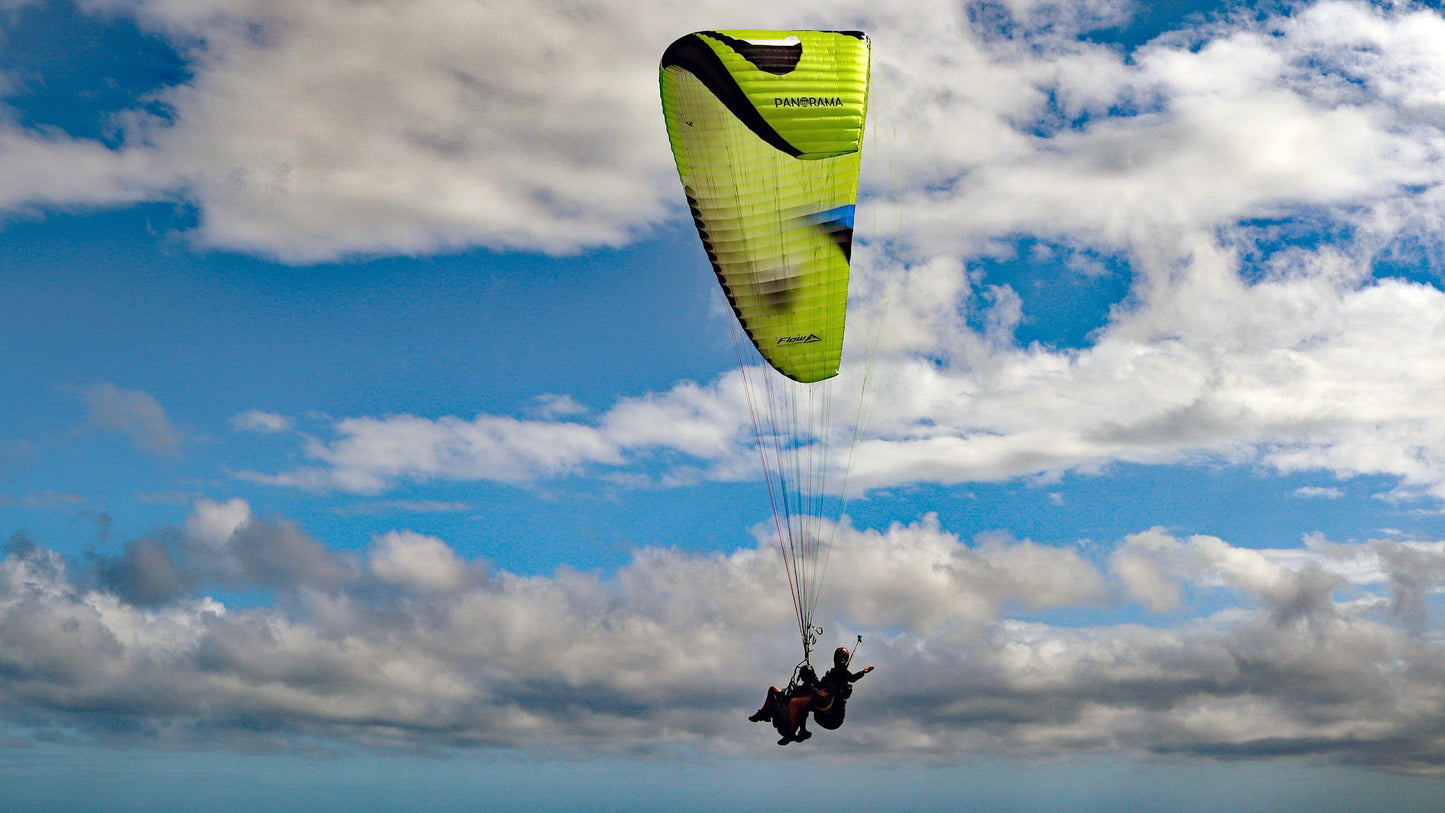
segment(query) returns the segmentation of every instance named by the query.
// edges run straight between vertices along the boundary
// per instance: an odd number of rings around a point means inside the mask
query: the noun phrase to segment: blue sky
[[[0,0],[0,735],[0,770],[16,809],[69,809],[120,796],[136,809],[292,809],[341,799],[358,809],[551,808],[667,809],[679,775],[720,811],[780,797],[853,809],[908,802],[919,809],[1428,810],[1444,788],[1445,422],[1440,227],[1445,205],[1445,16],[1423,4],[1074,2],[689,4],[330,3]],[[879,667],[859,689],[846,727],[783,750],[742,718],[798,658],[787,591],[738,389],[728,312],[683,207],[657,101],[656,56],[693,29],[756,27],[864,28],[873,38],[873,86],[858,217],[850,337],[877,332],[873,398],[822,610],[826,647],[865,636],[863,660]],[[861,342],[853,337],[839,387],[857,386]]]

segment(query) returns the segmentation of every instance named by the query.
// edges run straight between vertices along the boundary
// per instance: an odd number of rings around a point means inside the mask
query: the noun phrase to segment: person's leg
[[[789,699],[785,710],[780,708],[780,712],[775,718],[775,725],[782,736],[778,741],[778,745],[784,745],[807,738],[810,734],[799,736],[798,730],[801,718],[807,714],[806,710],[809,700],[808,695]]]
[[[807,732],[805,728],[807,711],[811,696],[796,697],[789,701],[788,710],[789,730],[795,739],[799,739],[798,734]]]
[[[763,706],[748,718],[752,722],[768,722],[772,720],[773,716],[773,711],[777,703],[777,699],[780,692],[777,687],[773,686],[769,689]]]
[[[813,735],[807,729],[806,725],[810,709],[816,698],[809,696],[797,699],[803,701],[796,712],[793,730],[793,740],[798,741],[806,740]],[[790,705],[790,714],[794,711]]]

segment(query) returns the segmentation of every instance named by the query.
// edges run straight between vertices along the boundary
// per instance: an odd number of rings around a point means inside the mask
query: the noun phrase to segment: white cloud
[[[232,427],[242,431],[270,434],[288,431],[294,424],[290,418],[282,415],[256,410],[249,410],[233,417],[230,422]]]
[[[112,148],[4,123],[0,207],[94,205],[184,195],[198,206],[201,241],[306,262],[356,254],[423,253],[470,245],[560,252],[628,241],[681,210],[656,100],[656,57],[673,37],[755,9],[779,25],[816,24],[816,14],[873,33],[875,74],[853,325],[878,329],[875,407],[854,482],[864,487],[996,479],[1129,461],[1248,460],[1281,470],[1398,477],[1402,494],[1445,496],[1445,429],[1427,405],[1440,402],[1445,299],[1437,288],[1371,276],[1381,255],[1439,257],[1445,115],[1440,65],[1445,22],[1436,10],[1329,0],[1296,6],[1288,15],[1235,15],[1162,37],[1128,54],[1076,35],[1123,22],[1126,4],[1019,2],[972,8],[807,2],[789,8],[705,2],[653,10],[622,4],[522,3],[311,3],[304,8],[217,0],[205,4],[117,0],[95,6],[130,15],[183,51],[189,78],[158,93],[171,117],[121,116],[122,146]],[[253,477],[276,484],[376,493],[405,477],[529,481],[636,464],[662,449],[695,458],[647,482],[742,476],[750,463],[738,440],[731,381],[622,400],[592,421],[563,393],[539,401],[538,419],[354,417],[307,448],[316,466]],[[1021,234],[1120,259],[1132,286],[1082,348],[1018,347],[1013,336],[1032,317],[1023,290],[986,284],[968,266]],[[124,426],[153,450],[177,449],[176,435],[131,409]],[[239,426],[279,427],[278,416],[250,412]]]
[[[237,530],[251,520],[252,515],[250,505],[243,499],[233,498],[223,503],[203,498],[196,501],[193,507],[193,513],[186,519],[186,531],[189,537],[218,548],[232,538]]]
[[[967,330],[957,314],[970,306],[971,296],[958,274],[952,287],[934,287],[929,278],[948,279],[944,264],[921,265],[903,274],[884,331],[889,338],[866,371],[872,374],[871,408],[851,479],[856,488],[878,488],[913,482],[965,483],[1069,470],[1088,472],[1114,461],[1154,464],[1209,460],[1262,463],[1283,473],[1325,471],[1341,478],[1378,474],[1398,478],[1405,491],[1445,497],[1445,425],[1431,405],[1445,401],[1445,363],[1435,349],[1445,340],[1445,293],[1404,281],[1341,282],[1345,258],[1307,255],[1280,258],[1268,278],[1245,285],[1236,253],[1200,241],[1180,278],[1099,332],[1091,347],[1061,350],[1019,346]],[[686,456],[675,464],[716,479],[749,476],[754,467],[747,401],[734,372],[705,387],[685,382],[666,393],[623,399],[590,421],[519,421],[505,417],[353,419],[336,423],[337,439],[313,443],[307,451],[322,467],[282,473],[271,482],[374,492],[387,488],[397,477],[475,479],[525,483],[556,476],[656,465],[653,450],[671,450]],[[865,366],[854,362],[834,384],[833,432],[847,438]]]
[[[739,375],[732,373],[710,388],[684,381],[668,393],[623,399],[591,423],[574,420],[523,420],[486,414],[469,421],[451,417],[432,419],[412,415],[345,419],[335,423],[336,440],[311,439],[305,452],[320,464],[275,474],[243,473],[244,478],[272,485],[366,493],[380,493],[402,479],[425,480],[435,479],[480,480],[518,484],[620,466],[658,450],[675,451],[716,464],[717,477],[735,478],[753,456],[739,440],[752,437]]]
[[[110,206],[167,199],[174,194],[178,179],[162,158],[146,151],[114,151],[97,142],[72,138],[53,132],[27,132],[14,128],[0,107],[0,210],[26,210],[81,206]],[[4,90],[4,77],[0,75],[0,93]]]
[[[118,117],[125,143],[119,148],[5,128],[0,205],[21,206],[119,203],[168,196],[194,201],[202,219],[196,235],[203,242],[307,263],[355,254],[419,254],[472,245],[554,251],[625,243],[680,204],[657,100],[656,60],[671,39],[718,18],[722,3],[702,3],[661,14],[626,4],[400,2],[318,2],[301,7],[230,0],[180,4],[166,0],[108,0],[92,6],[134,15],[144,28],[168,39],[187,59],[190,76],[151,98],[170,112],[163,118],[137,110]]]
[[[442,540],[408,531],[392,531],[375,539],[369,557],[369,569],[380,581],[409,587],[421,591],[454,589],[462,583],[466,566]]]
[[[1125,545],[1112,553],[1109,562],[1110,569],[1123,586],[1127,596],[1156,612],[1171,611],[1178,607],[1181,600],[1182,584],[1170,564],[1179,554],[1179,543],[1158,529],[1130,536]]]
[[[224,606],[206,594],[238,575],[198,558],[177,535],[135,541],[123,560],[104,561],[99,586],[51,550],[13,541],[0,565],[0,656],[12,666],[0,688],[0,709],[28,735],[45,736],[52,725],[93,738],[121,740],[140,730],[148,742],[254,748],[325,743],[395,748],[541,749],[598,753],[685,746],[720,753],[768,753],[773,741],[742,718],[794,660],[797,644],[780,563],[770,541],[726,556],[647,548],[609,578],[569,571],[525,578],[464,561],[442,540],[403,530],[376,537],[362,571],[280,521],[254,524],[224,543],[232,561],[290,598],[271,606]],[[1174,538],[1156,529],[1128,538],[1110,559],[1115,582],[1074,551],[999,537],[964,544],[930,519],[880,532],[839,529],[825,605],[826,648],[865,634],[863,663],[880,667],[858,687],[844,728],[827,734],[830,753],[953,761],[979,752],[1047,756],[1118,751],[1201,758],[1297,753],[1400,770],[1438,770],[1445,642],[1429,626],[1430,602],[1445,590],[1445,543],[1376,540],[1359,545],[1313,541],[1306,550],[1248,550],[1211,537]],[[1127,560],[1188,592],[1211,591],[1215,614],[1204,619],[1141,616],[1121,599],[1136,598],[1166,607],[1157,586],[1120,568]],[[1088,624],[1049,622],[1079,608],[1088,608]],[[1354,563],[1375,562],[1359,582],[1346,579]]]
[[[1021,194],[1046,193],[1033,210],[1041,213],[1063,203],[1049,189],[1016,182],[1044,168],[1034,158],[1056,155],[1063,180],[1089,181],[1092,171],[1067,156],[1074,148],[1044,149],[1027,133],[1039,117],[1100,115],[1190,68],[1187,48],[1133,68],[1109,48],[1072,39],[1078,33],[1120,23],[1126,3],[1011,3],[991,11],[1010,14],[1015,40],[958,8],[918,6],[893,11],[862,2],[798,3],[783,11],[763,2],[700,2],[654,10],[624,4],[373,2],[362,11],[347,2],[315,2],[303,8],[227,0],[183,4],[164,0],[109,0],[91,6],[133,15],[144,28],[170,40],[188,62],[189,78],[152,96],[171,112],[163,118],[135,109],[117,118],[124,144],[117,148],[10,127],[0,132],[13,143],[1,168],[9,207],[111,203],[184,196],[198,205],[202,241],[304,262],[355,254],[414,254],[472,245],[557,251],[627,242],[656,221],[682,213],[657,103],[656,60],[673,37],[729,19],[765,18],[780,26],[815,24],[821,17],[870,30],[876,42],[875,128],[900,144],[891,158],[909,188],[931,186],[991,167],[969,181],[991,203],[948,225],[947,233],[977,234],[983,220],[1003,230]],[[1192,58],[1203,68],[1245,76],[1230,87],[1247,98],[1279,60],[1271,40],[1240,35]],[[1252,132],[1253,137],[1324,150],[1296,126]],[[1345,36],[1323,25],[1301,30],[1332,45]],[[1344,172],[1375,155],[1341,148]],[[1177,83],[1161,89],[1192,99],[1201,89]],[[1185,148],[1174,167],[1210,158]],[[1089,137],[1090,144],[1110,140],[1106,125]],[[951,213],[959,210],[936,199],[927,208]]]
[[[1073,19],[1048,3],[1010,6],[1022,19],[1015,40],[990,35],[953,13],[858,12],[875,34],[874,122],[909,121],[906,133],[886,126],[869,149],[894,169],[890,183],[872,183],[867,222],[897,256],[860,243],[853,344],[837,391],[856,393],[863,342],[878,336],[870,419],[851,482],[865,490],[912,482],[963,483],[1069,470],[1094,471],[1113,461],[1153,464],[1211,460],[1261,463],[1282,472],[1325,471],[1337,476],[1383,475],[1399,479],[1402,493],[1445,497],[1445,427],[1429,406],[1445,398],[1439,347],[1445,335],[1445,295],[1432,286],[1371,276],[1376,257],[1439,233],[1443,117],[1433,114],[1433,49],[1445,26],[1433,11],[1381,11],[1355,3],[1305,5],[1289,17],[1225,21],[1151,43],[1131,57],[1068,37],[1119,12],[1104,3]],[[672,450],[687,458],[648,483],[745,476],[751,468],[734,376],[706,388],[683,383],[667,393],[624,399],[590,421],[545,411],[541,421],[359,418],[336,425],[338,438],[310,446],[316,467],[262,477],[269,482],[378,492],[402,477],[477,479],[522,483],[553,476],[657,465],[653,450]],[[1012,337],[1031,315],[1021,292],[980,282],[967,260],[1020,233],[1117,256],[1132,272],[1132,291],[1079,348],[1020,347]],[[1253,224],[1262,217],[1348,237],[1315,247]],[[844,407],[833,412],[840,423],[857,413]]]
[[[309,467],[274,475],[246,474],[250,480],[277,485],[367,493],[378,493],[400,478],[482,480],[516,483],[543,477],[564,475],[590,463],[614,464],[622,461],[617,446],[594,427],[568,422],[524,421],[500,416],[481,416],[471,422],[449,417],[435,420],[406,415],[379,419],[366,418],[344,419],[335,426],[340,438],[331,444],[311,441],[307,454],[322,461],[325,467]]]
[[[561,394],[544,394],[537,397],[535,409],[539,416],[546,419],[554,419],[572,417],[587,414],[590,410],[569,395]]]

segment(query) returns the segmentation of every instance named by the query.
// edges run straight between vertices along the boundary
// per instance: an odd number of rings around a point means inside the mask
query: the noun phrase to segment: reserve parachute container
[[[703,246],[736,318],[734,336],[806,660],[818,634],[812,619],[822,588],[836,515],[824,517],[828,496],[846,493],[846,465],[829,459],[830,450],[846,445],[849,461],[857,440],[855,420],[843,439],[832,415],[831,381],[839,372],[842,355],[862,141],[868,96],[870,49],[868,37],[857,31],[700,31],[678,39],[663,54],[660,69],[661,98],[669,137],[682,185]],[[748,345],[759,353],[766,366],[756,364]]]

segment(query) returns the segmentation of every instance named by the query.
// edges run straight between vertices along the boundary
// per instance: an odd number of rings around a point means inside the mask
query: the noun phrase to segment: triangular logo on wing
[[[780,345],[805,344],[808,343],[822,342],[821,338],[815,334],[811,333],[805,336],[790,336],[780,337],[775,344]]]

